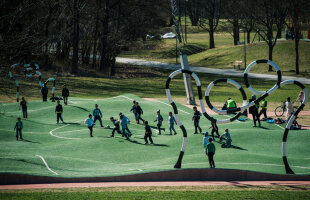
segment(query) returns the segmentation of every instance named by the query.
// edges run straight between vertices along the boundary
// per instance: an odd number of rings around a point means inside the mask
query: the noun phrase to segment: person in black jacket
[[[194,121],[195,133],[193,134],[198,134],[197,131],[198,128],[201,134],[202,130],[199,125],[199,124],[201,113],[198,111],[196,106],[193,107],[194,114],[192,118],[192,121]]]
[[[214,132],[216,133],[219,138],[220,136],[218,131],[218,127],[216,123],[217,122],[211,122],[211,127],[210,125],[209,129],[212,128],[211,134],[214,141],[215,141]]]
[[[143,111],[141,107],[140,107],[138,102],[135,102],[136,112],[136,123],[140,124],[139,123],[141,119],[144,123],[145,120],[141,118],[141,116],[143,113]]]
[[[255,105],[249,108],[249,113],[252,114],[254,124],[253,127],[256,127],[256,121],[258,121],[259,127],[261,127],[261,123],[260,121],[258,109],[259,107],[259,103],[256,103]],[[250,103],[251,102],[256,100],[256,95],[252,95],[252,99],[250,99]]]
[[[152,132],[150,126],[148,125],[148,121],[144,121],[145,131],[145,137],[144,135],[145,144],[149,144],[148,143],[147,137],[149,140],[151,145],[152,143],[153,145],[153,141],[151,135],[152,137]]]
[[[65,106],[66,105],[67,105],[69,93],[68,87],[67,89],[66,85],[63,85],[62,94]]]
[[[57,125],[59,123],[59,119],[61,119],[62,123],[64,123],[62,116],[63,109],[62,105],[61,105],[59,100],[58,99],[57,104],[55,108],[55,112],[57,115]]]
[[[43,87],[41,89],[42,96],[43,98],[43,102],[46,102],[47,100],[48,90],[48,86],[47,88],[46,83],[44,83]]]

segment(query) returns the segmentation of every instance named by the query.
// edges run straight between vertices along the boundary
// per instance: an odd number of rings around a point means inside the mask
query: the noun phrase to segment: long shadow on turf
[[[42,144],[39,142],[37,142],[29,140],[24,139],[22,141],[24,142],[35,143]]]
[[[236,149],[239,150],[243,150],[248,151],[248,150],[238,146],[233,145],[232,144],[230,148]],[[221,146],[226,143],[223,142],[216,142],[222,145],[220,146],[223,148],[228,148],[226,147]]]
[[[79,106],[69,105],[69,106],[73,107],[78,108],[86,112],[91,112],[87,109]]]
[[[128,140],[125,138],[116,137],[119,139],[121,139],[121,142],[127,141],[132,143],[141,145],[145,145],[145,144],[135,140],[131,140],[131,139]],[[149,146],[158,146],[165,147],[169,147],[169,145],[163,144],[157,144],[155,143]],[[112,137],[102,136],[97,136],[100,137],[106,138],[110,138]],[[142,139],[144,139],[143,137]]]

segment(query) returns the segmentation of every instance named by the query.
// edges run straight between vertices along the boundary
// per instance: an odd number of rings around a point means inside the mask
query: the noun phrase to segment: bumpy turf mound
[[[13,173],[61,177],[83,177],[114,176],[168,170],[172,169],[178,156],[182,140],[181,130],[176,126],[179,135],[173,136],[168,135],[168,112],[173,110],[167,101],[147,101],[126,93],[125,95],[100,100],[71,98],[68,106],[64,106],[63,119],[68,124],[56,124],[55,103],[51,102],[29,102],[28,109],[28,119],[22,120],[24,124],[23,136],[25,141],[16,141],[14,127],[17,117],[22,115],[17,103],[1,104],[0,125],[0,173]],[[253,128],[251,119],[244,122],[235,122],[218,126],[222,134],[225,128],[229,128],[233,142],[233,148],[225,149],[221,148],[219,143],[215,142],[216,147],[215,162],[217,168],[225,168],[240,169],[281,174],[285,173],[281,155],[281,144],[283,133],[283,127],[272,124],[262,123],[264,128]],[[202,145],[202,135],[193,135],[194,129],[192,119],[192,110],[177,103],[181,120],[188,132],[188,145],[183,161],[182,168],[209,168],[208,161],[204,153]],[[290,131],[287,143],[288,147],[287,152],[291,166],[297,174],[310,174],[310,151],[308,147],[310,140],[310,131],[303,130],[299,131]],[[111,129],[100,129],[97,122],[94,131],[94,138],[89,138],[89,131],[83,122],[92,111],[96,102],[103,113],[103,124],[113,126],[109,120],[110,115],[116,117],[120,111],[132,120],[129,129],[134,133],[129,142],[117,133],[115,138],[110,138]],[[156,111],[160,109],[164,119],[163,127],[167,129],[161,136],[157,135],[157,131],[153,128],[153,135],[154,145],[144,145],[144,126],[135,124],[133,114],[129,112],[133,98],[139,102],[144,111],[143,118],[149,121],[152,126],[157,126],[153,122],[156,117]],[[210,122],[202,117],[201,126],[205,132],[210,127]],[[220,118],[226,118],[230,116],[216,116]]]

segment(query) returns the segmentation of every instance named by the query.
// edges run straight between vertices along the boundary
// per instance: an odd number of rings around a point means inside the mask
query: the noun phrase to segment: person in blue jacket
[[[169,112],[169,116],[168,120],[169,126],[170,135],[172,135],[172,129],[174,131],[174,135],[178,134],[177,133],[174,127],[174,124],[178,125],[177,124],[173,115],[172,116],[172,112]]]

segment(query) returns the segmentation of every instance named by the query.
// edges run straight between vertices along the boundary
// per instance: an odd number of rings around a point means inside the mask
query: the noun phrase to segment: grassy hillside
[[[195,66],[226,69],[227,68],[233,68],[232,63],[236,60],[240,60],[244,61],[244,54],[243,45],[234,46],[232,38],[229,33],[219,33],[215,34],[215,41],[216,49],[208,49],[208,44],[209,38],[208,33],[203,32],[193,33],[188,34],[188,45],[196,46],[195,50],[185,52],[189,55],[189,64]],[[162,61],[163,62],[175,63],[175,39],[168,39],[160,41],[147,41],[139,44],[139,48],[132,48],[132,51],[123,52],[120,56]],[[295,49],[294,41],[278,40],[273,52],[273,60],[281,69],[284,75],[295,75]],[[262,41],[261,42],[253,41],[255,42],[247,45],[247,64],[258,59],[268,59],[268,45]],[[310,77],[310,58],[309,54],[310,50],[310,41],[300,41],[300,75],[298,76]],[[267,67],[258,69],[256,67],[253,71],[261,73],[268,73]],[[197,52],[197,48],[199,48],[201,52]]]

